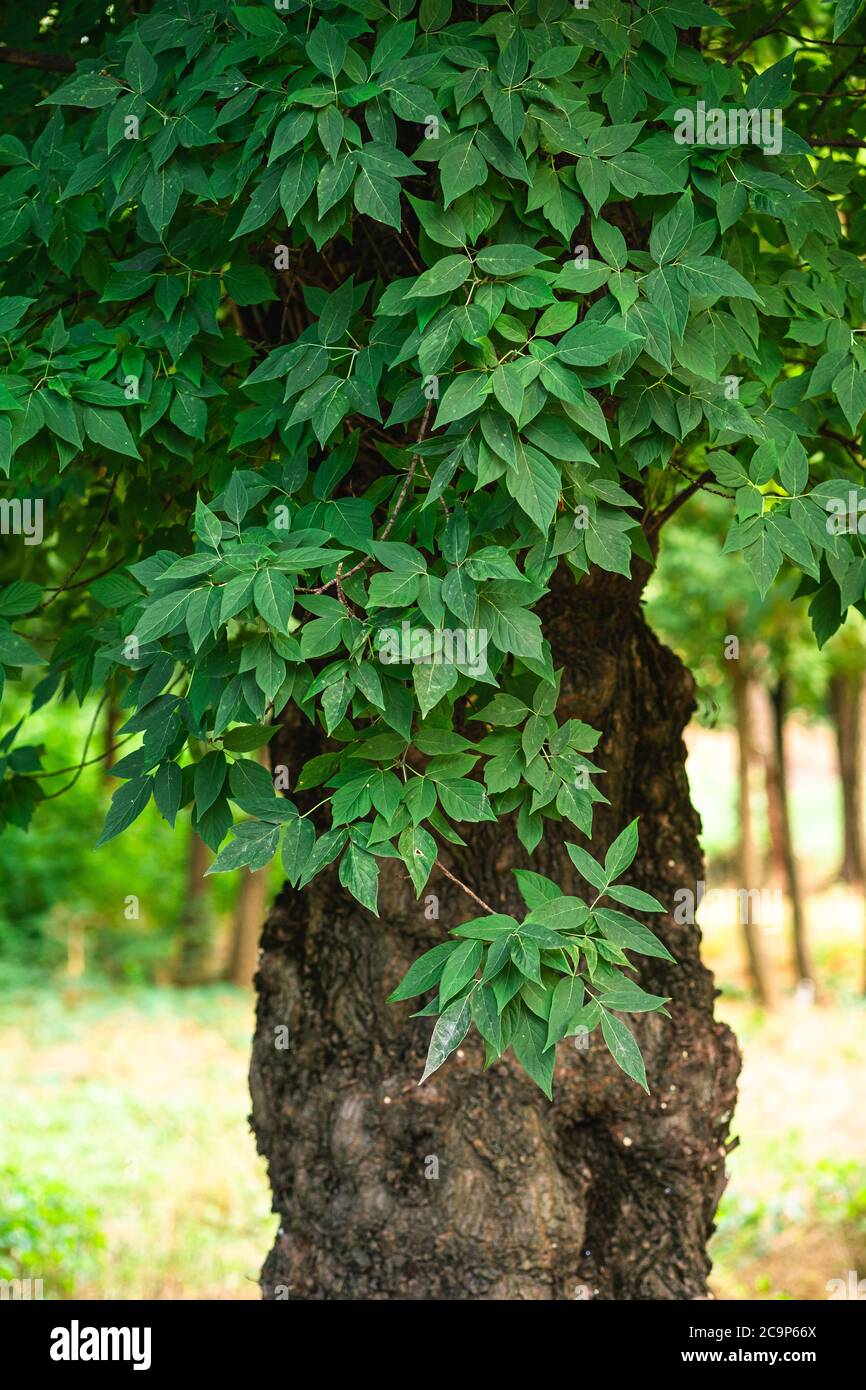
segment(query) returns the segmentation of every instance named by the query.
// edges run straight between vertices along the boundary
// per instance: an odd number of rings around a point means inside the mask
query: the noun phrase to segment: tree
[[[741,551],[763,595],[786,556],[799,566],[819,640],[862,598],[860,535],[845,524],[866,385],[858,340],[866,273],[854,250],[863,210],[849,47],[863,38],[856,0],[840,0],[829,39],[826,6],[799,6],[798,38],[770,5],[752,7],[732,25],[698,0],[634,4],[523,0],[515,7],[434,0],[339,0],[324,6],[159,0],[143,15],[76,6],[95,25],[71,77],[41,73],[42,102],[1,140],[5,295],[0,310],[9,369],[0,403],[0,454],[16,545],[1,599],[0,658],[13,678],[36,671],[35,705],[122,684],[126,746],[102,842],[127,828],[151,798],[172,825],[185,807],[220,870],[263,867],[279,849],[289,884],[265,926],[252,1080],[257,1141],[268,1158],[281,1230],[263,1274],[266,1294],[321,1297],[690,1297],[702,1294],[738,1061],[732,1035],[716,1022],[695,926],[669,915],[674,893],[701,875],[680,737],[693,705],[691,677],[648,631],[639,603],[665,521],[701,486],[734,496],[727,549]],[[4,815],[25,821],[43,792],[25,727],[5,735]],[[434,1030],[385,995],[420,993]],[[249,754],[268,744],[273,777]]]
[[[727,505],[714,497],[697,494],[687,502],[670,527],[650,591],[649,618],[659,632],[670,639],[708,697],[714,720],[721,715],[731,722],[737,741],[737,912],[747,976],[753,995],[762,1006],[772,1004],[774,990],[763,950],[760,921],[753,920],[752,892],[759,889],[760,861],[752,803],[756,747],[755,716],[756,696],[764,652],[765,616],[772,603],[762,603],[740,553],[722,554],[722,545],[728,520]]]

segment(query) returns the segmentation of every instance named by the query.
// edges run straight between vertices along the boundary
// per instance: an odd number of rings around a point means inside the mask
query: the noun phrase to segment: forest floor
[[[96,986],[5,1000],[0,1046],[4,1061],[0,1105],[6,1136],[0,1168],[0,1250],[31,1251],[27,1272],[45,1279],[46,1296],[97,1298],[258,1298],[257,1271],[274,1235],[266,1177],[248,1129],[246,1075],[253,1000],[238,989],[110,991]],[[815,1007],[784,998],[770,1016],[729,994],[720,1001],[720,1013],[737,1032],[745,1059],[735,1128],[741,1143],[729,1159],[730,1178],[713,1244],[712,1288],[717,1298],[825,1298],[828,1280],[866,1273],[866,1108],[862,1103],[866,1007],[843,991]],[[818,955],[819,969],[830,971],[841,941]]]

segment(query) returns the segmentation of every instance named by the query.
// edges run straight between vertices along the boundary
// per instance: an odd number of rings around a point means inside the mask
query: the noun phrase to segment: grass
[[[84,1232],[79,1271],[58,1267],[51,1228],[43,1232],[45,1270],[29,1265],[25,1273],[44,1278],[45,1297],[178,1299],[187,1298],[258,1298],[257,1274],[275,1232],[263,1160],[257,1157],[247,1122],[249,1103],[246,1080],[253,1002],[249,993],[224,987],[192,991],[162,989],[115,991],[93,987],[70,994],[46,989],[6,999],[0,1043],[5,1062],[0,1101],[7,1132],[3,1162],[32,1194],[48,1193],[59,1182],[64,1195],[66,1225],[78,1218]],[[99,1222],[95,1232],[89,1207],[97,1209]]]
[[[121,992],[95,986],[71,992],[46,989],[7,996],[0,1044],[6,1063],[0,1098],[7,1134],[0,1180],[0,1207],[8,1222],[12,1193],[29,1214],[30,1227],[13,1232],[19,1268],[2,1268],[5,1225],[0,1217],[0,1275],[43,1277],[46,1297],[116,1298],[258,1298],[257,1273],[275,1231],[265,1173],[248,1128],[246,1077],[252,1016],[252,996],[226,987],[189,991],[131,988]],[[735,1130],[741,1142],[729,1159],[730,1179],[712,1246],[712,1288],[718,1298],[825,1298],[827,1281],[866,1267],[866,1110],[851,1103],[862,1084],[866,1034],[866,1007],[850,992],[824,1005],[808,1009],[787,998],[771,1016],[729,996],[719,1011],[736,1030],[746,1058]],[[736,941],[725,942],[733,976]]]

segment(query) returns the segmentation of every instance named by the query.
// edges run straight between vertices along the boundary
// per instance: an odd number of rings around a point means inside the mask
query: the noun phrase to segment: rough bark
[[[749,919],[750,892],[758,887],[757,857],[751,808],[750,777],[753,754],[753,735],[750,681],[748,675],[738,660],[731,663],[738,753],[738,803],[740,836],[739,845],[739,888],[744,891],[738,894],[738,911],[751,987],[758,1002],[766,1006],[772,1002],[771,987],[756,924]],[[747,905],[744,913],[743,902]]]
[[[251,1079],[257,1145],[267,1160],[280,1227],[261,1279],[265,1297],[315,1299],[686,1299],[706,1296],[707,1244],[724,1181],[724,1155],[739,1062],[735,1039],[713,1016],[714,981],[699,959],[699,928],[667,917],[653,921],[679,962],[643,961],[639,978],[648,989],[671,996],[671,1020],[646,1014],[635,1027],[647,1062],[650,1097],[621,1073],[594,1035],[587,1050],[560,1044],[552,1106],[507,1057],[485,1073],[474,1033],[433,1079],[417,1086],[432,1022],[384,1001],[414,957],[478,910],[454,885],[435,871],[419,903],[401,863],[383,864],[379,921],[358,907],[329,872],[300,894],[284,889],[265,925]],[[698,818],[689,801],[682,732],[693,708],[693,682],[676,657],[660,645],[643,620],[636,587],[610,575],[593,575],[576,587],[568,574],[556,576],[542,616],[557,664],[565,667],[560,714],[584,718],[606,733],[597,757],[611,805],[598,807],[593,847],[605,845],[635,814],[641,816],[641,851],[629,879],[667,902],[702,876]],[[566,891],[584,892],[562,845],[581,838],[573,828],[548,822],[544,840],[530,861],[506,821],[468,828],[466,848],[443,847],[442,861],[497,908],[520,911],[512,866],[530,866],[557,878]],[[294,768],[317,748],[310,726],[295,726],[271,744],[274,760]],[[438,921],[425,916],[425,896],[438,898]]]
[[[830,693],[843,805],[843,854],[838,876],[841,881],[858,885],[864,884],[864,862],[862,828],[862,729],[861,725],[862,677],[858,674],[844,673],[831,677]]]
[[[791,932],[795,967],[798,980],[814,982],[815,978],[806,926],[804,908],[797,861],[793,843],[789,805],[785,732],[787,709],[787,686],[784,678],[779,678],[771,692],[771,704],[773,716],[774,778],[777,790],[780,819],[780,842],[785,884],[791,912]]]

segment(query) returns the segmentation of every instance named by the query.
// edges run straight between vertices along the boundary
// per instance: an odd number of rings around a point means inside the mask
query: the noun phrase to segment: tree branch
[[[832,140],[821,137],[816,137],[815,142],[819,147],[838,148],[849,148],[853,149],[866,148],[866,140],[848,138]]]
[[[707,470],[674,497],[671,501],[663,510],[652,517],[649,532],[653,534],[657,531],[697,492],[704,489],[706,483],[714,476],[711,471]]]
[[[773,32],[777,23],[799,4],[800,0],[791,0],[779,11],[763,26],[750,35],[726,60],[726,65],[731,66],[755,41]]]
[[[7,47],[0,47],[0,62],[18,66],[51,71],[73,72],[76,65],[72,59],[62,55],[38,52]]]
[[[495,914],[495,909],[491,907],[441,863],[438,858],[434,861],[434,865],[451,881],[476,902],[489,913]]]

